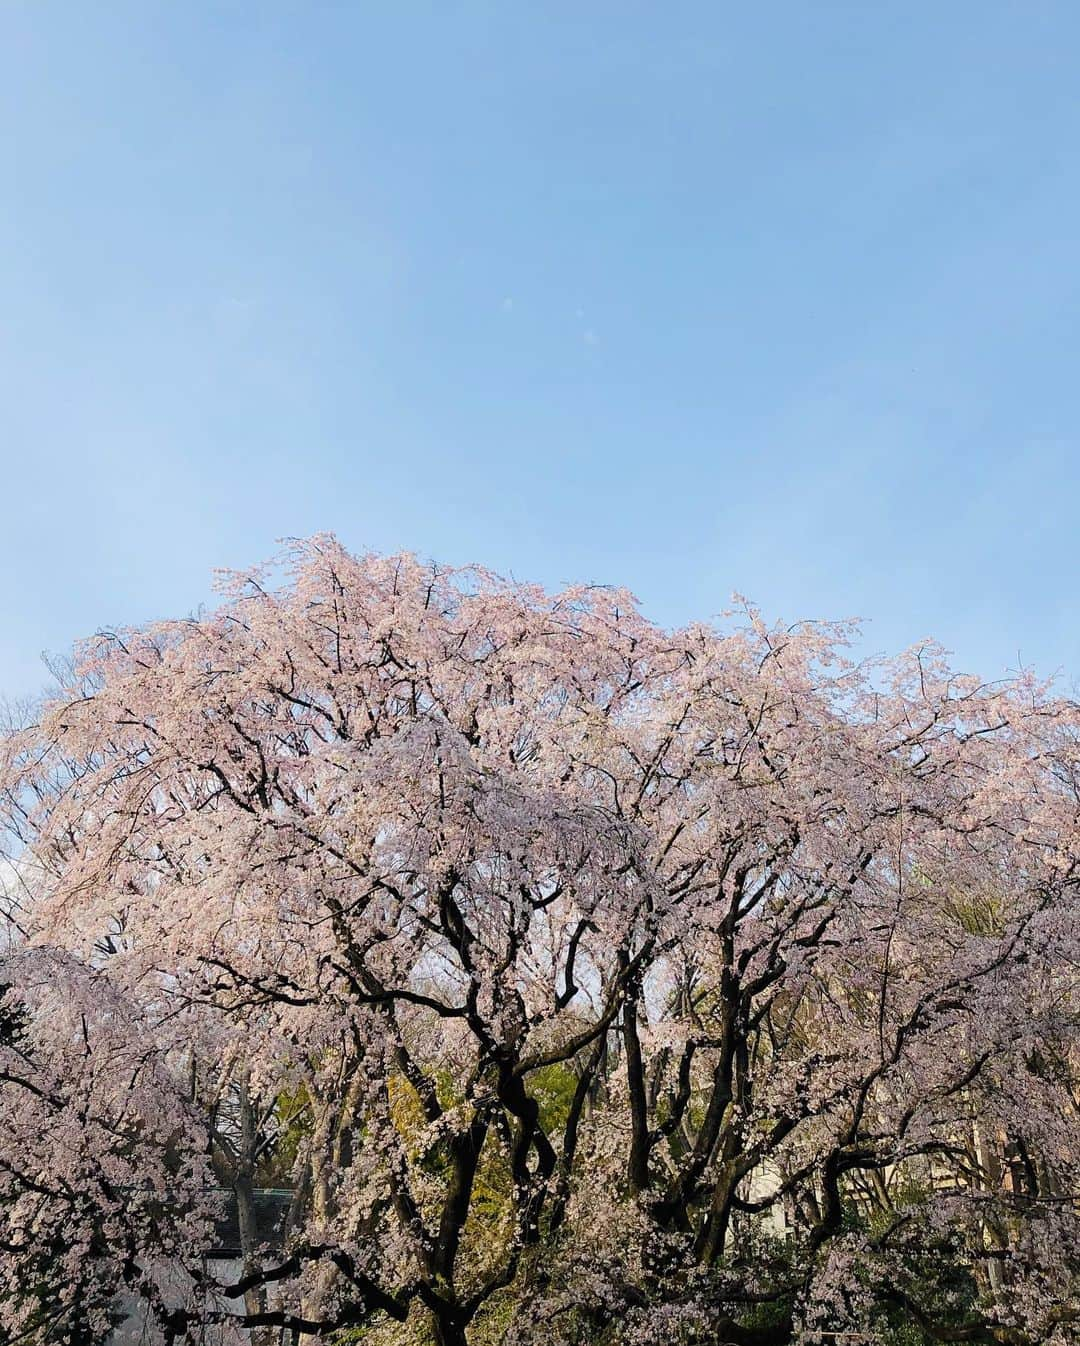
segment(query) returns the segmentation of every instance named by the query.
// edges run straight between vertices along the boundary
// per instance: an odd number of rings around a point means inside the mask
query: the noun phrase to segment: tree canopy
[[[770,626],[748,605],[715,625],[659,629],[623,591],[579,586],[559,593],[401,556],[350,555],[332,537],[315,537],[265,569],[224,577],[216,611],[86,640],[48,701],[0,741],[0,813],[8,835],[7,949],[0,959],[0,1339],[100,1341],[118,1287],[142,1298],[164,1342],[202,1342],[208,1329],[368,1343],[714,1343],[762,1346],[834,1341],[1075,1342],[1080,1308],[1077,1057],[1080,847],[1080,710],[1027,674],[993,686],[956,673],[930,644],[888,661],[851,662],[846,625]],[[244,1251],[241,1276],[222,1285],[205,1259],[223,1187],[235,1192]],[[251,1212],[260,1185],[292,1191],[283,1247],[262,1246]]]

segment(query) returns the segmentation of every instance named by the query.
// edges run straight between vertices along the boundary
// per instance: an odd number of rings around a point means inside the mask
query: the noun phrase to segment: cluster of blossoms
[[[1028,677],[995,686],[954,675],[931,646],[873,666],[848,661],[845,626],[769,627],[748,607],[726,627],[656,628],[624,592],[579,587],[558,594],[401,557],[353,556],[325,536],[296,546],[274,568],[224,578],[222,606],[200,618],[97,636],[77,649],[70,676],[32,717],[0,739],[0,818],[9,836],[0,1016],[0,1336],[33,1343],[101,1341],[117,1290],[139,1297],[160,1341],[335,1339],[356,1328],[374,1343],[733,1343],[756,1346],[849,1339],[1067,1343],[1079,1323],[1078,965],[1080,953],[1080,710]],[[238,1210],[242,1270],[226,1280],[208,1262],[223,1190]],[[283,1230],[270,1247],[256,1217],[260,1186],[290,1193]]]

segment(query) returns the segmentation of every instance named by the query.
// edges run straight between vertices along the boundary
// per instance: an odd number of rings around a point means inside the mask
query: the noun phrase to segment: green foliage
[[[541,1124],[547,1134],[560,1133],[565,1126],[579,1079],[569,1063],[561,1062],[534,1071],[529,1077],[530,1092],[538,1104]]]
[[[301,1083],[293,1090],[284,1089],[278,1094],[275,1107],[276,1120],[280,1129],[277,1140],[269,1154],[260,1166],[257,1178],[258,1185],[275,1186],[290,1179],[294,1169],[299,1149],[304,1140],[311,1132],[311,1115],[309,1095]]]

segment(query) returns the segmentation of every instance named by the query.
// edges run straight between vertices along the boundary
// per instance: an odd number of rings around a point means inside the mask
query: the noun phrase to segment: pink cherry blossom
[[[157,1336],[170,1344],[247,1326],[261,1342],[370,1326],[373,1341],[626,1343],[879,1341],[903,1322],[929,1340],[1067,1343],[1080,1323],[1077,1018],[1080,945],[1080,713],[1030,676],[992,686],[954,673],[933,645],[868,665],[847,658],[847,625],[770,626],[747,604],[718,628],[659,629],[625,592],[581,587],[558,593],[400,556],[351,556],[332,537],[314,537],[259,571],[222,577],[222,606],[199,618],[98,635],[77,647],[70,680],[0,742],[0,813],[8,835],[0,1047],[0,1337],[32,1343],[102,1340],[118,1289],[142,1298]],[[227,1284],[207,1264],[222,1188],[234,1193],[244,1245],[242,1273]],[[254,1213],[259,1185],[292,1191],[284,1241],[265,1246]]]

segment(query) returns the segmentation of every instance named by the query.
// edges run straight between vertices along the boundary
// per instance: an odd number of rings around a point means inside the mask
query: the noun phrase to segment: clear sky
[[[0,691],[19,696],[44,681],[38,655],[104,625],[187,613],[208,597],[212,568],[264,560],[280,537],[334,529],[347,544],[486,564],[526,579],[626,582],[664,623],[716,614],[738,589],[776,618],[865,616],[874,651],[937,636],[964,666],[993,676],[1022,662],[1080,679],[1077,516],[1080,494],[1080,6],[1073,1],[734,4],[581,0],[340,3],[6,0],[0,9],[0,492]]]

